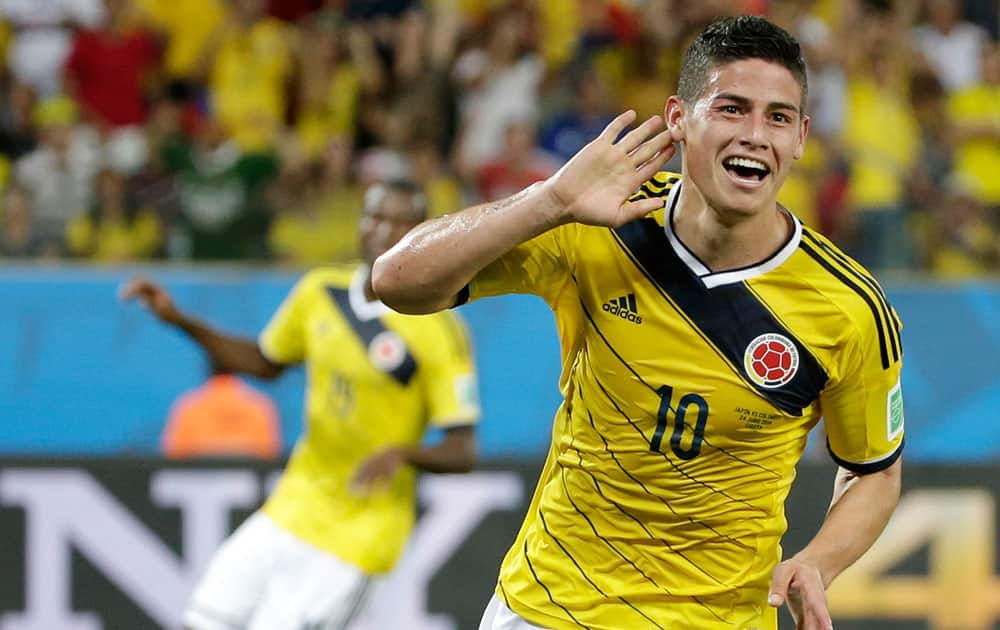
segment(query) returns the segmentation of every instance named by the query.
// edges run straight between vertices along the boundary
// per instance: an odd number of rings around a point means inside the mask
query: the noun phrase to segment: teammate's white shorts
[[[543,627],[534,625],[528,622],[508,608],[504,602],[494,593],[486,608],[478,630],[545,630]]]
[[[280,527],[267,515],[257,512],[245,521],[224,543],[213,557],[191,599],[183,619],[184,627],[190,630],[339,630],[347,627],[363,608],[374,580],[357,568],[298,539]]]

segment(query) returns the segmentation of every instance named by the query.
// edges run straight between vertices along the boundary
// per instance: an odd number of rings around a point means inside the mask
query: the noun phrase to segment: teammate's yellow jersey
[[[766,604],[770,572],[781,556],[779,540],[786,528],[783,506],[809,431],[823,416],[833,457],[844,467],[864,473],[888,467],[898,456],[903,446],[899,320],[870,274],[792,216],[794,234],[770,259],[748,268],[713,274],[674,234],[671,219],[682,183],[677,175],[660,173],[636,195],[665,197],[665,208],[614,230],[571,223],[552,230],[514,249],[478,274],[468,288],[470,299],[510,292],[540,294],[554,310],[562,344],[564,401],[555,416],[551,449],[521,532],[503,562],[497,592],[510,608],[530,622],[547,628],[642,629],[776,629],[776,612]]]
[[[348,485],[359,465],[372,455],[390,446],[419,444],[428,425],[447,428],[475,423],[479,416],[476,377],[465,325],[451,313],[419,317],[394,313],[379,302],[366,302],[363,289],[364,274],[350,269],[326,268],[307,273],[297,284],[259,337],[259,345],[266,358],[281,364],[305,363],[307,374],[304,434],[295,448],[284,475],[263,510],[288,531],[311,544],[329,552],[371,574],[389,571],[397,559],[413,525],[415,472],[407,466],[386,485],[368,496],[357,496]]]

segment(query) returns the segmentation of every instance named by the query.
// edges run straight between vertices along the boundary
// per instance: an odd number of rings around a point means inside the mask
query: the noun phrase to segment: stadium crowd
[[[801,39],[810,67],[810,141],[780,200],[875,271],[924,270],[942,277],[973,277],[1000,271],[1000,55],[997,0],[401,0],[0,0],[0,229],[0,257],[73,258],[115,263],[153,259],[279,261],[301,266],[359,258],[356,231],[364,188],[374,182],[408,177],[425,188],[432,216],[507,195],[552,173],[623,109],[634,108],[641,118],[661,113],[683,51],[693,35],[716,15],[764,13]]]

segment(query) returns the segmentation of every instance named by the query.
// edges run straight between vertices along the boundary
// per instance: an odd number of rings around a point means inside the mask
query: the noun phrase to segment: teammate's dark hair
[[[787,68],[798,81],[802,90],[800,108],[804,114],[807,91],[806,65],[798,41],[782,28],[759,16],[737,16],[724,18],[714,22],[704,29],[687,49],[681,65],[678,84],[678,94],[685,102],[692,103],[702,96],[707,81],[708,71],[714,66],[744,59],[759,59],[779,64]]]
[[[381,203],[387,193],[394,193],[409,196],[418,222],[427,219],[427,202],[426,197],[421,187],[412,181],[405,179],[393,179],[388,181],[374,184],[365,192],[364,207],[369,208]]]

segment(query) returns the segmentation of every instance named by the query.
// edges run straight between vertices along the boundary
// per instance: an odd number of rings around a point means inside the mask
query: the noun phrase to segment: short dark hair
[[[411,180],[405,179],[392,179],[387,181],[375,183],[367,189],[364,198],[364,208],[368,209],[380,204],[388,193],[400,194],[409,197],[415,213],[415,217],[418,222],[425,220],[428,212],[427,199],[421,187]]]
[[[782,65],[790,71],[800,84],[802,93],[800,108],[804,114],[808,87],[805,61],[798,41],[784,29],[762,17],[744,15],[720,19],[707,26],[689,46],[682,61],[678,83],[678,97],[691,104],[703,95],[709,69],[717,65],[745,59],[760,59]]]

